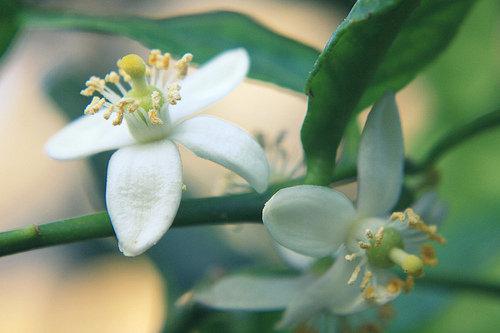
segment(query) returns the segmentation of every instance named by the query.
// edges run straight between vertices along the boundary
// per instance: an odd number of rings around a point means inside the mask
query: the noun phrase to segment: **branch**
[[[87,240],[115,236],[108,214],[104,212],[92,214],[40,225],[32,225],[19,229],[0,233],[0,256],[8,255],[38,248]],[[182,201],[172,227],[180,227],[234,223],[261,223],[261,214],[264,204],[275,192],[281,188],[302,184],[304,179],[300,178],[271,186],[269,190],[262,194],[250,193],[198,199],[187,199]],[[453,148],[471,138],[487,130],[500,126],[500,109],[482,116],[444,136],[425,157],[420,163],[415,163],[410,160],[405,160],[405,174],[416,174],[426,171],[448,152]],[[332,183],[353,181],[356,176],[356,167],[337,168],[331,181]]]

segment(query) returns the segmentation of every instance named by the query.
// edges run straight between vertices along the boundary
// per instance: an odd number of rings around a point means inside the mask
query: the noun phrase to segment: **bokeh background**
[[[261,226],[173,229],[146,255],[131,259],[120,255],[113,240],[102,240],[51,248],[0,258],[0,332],[158,332],[176,312],[174,301],[198,281],[257,262],[280,266],[279,258]],[[5,230],[33,223],[47,222],[103,209],[104,161],[110,155],[102,154],[88,161],[54,162],[43,153],[44,142],[73,117],[80,115],[87,100],[78,94],[84,82],[90,75],[103,73],[112,68],[117,58],[126,53],[136,52],[145,56],[148,51],[136,42],[121,37],[75,32],[28,30],[21,32],[0,67],[0,229]],[[443,134],[468,120],[500,106],[500,3],[495,0],[478,1],[456,38],[445,53],[397,96],[402,116],[408,156],[419,157]],[[449,214],[443,229],[449,244],[439,249],[440,264],[434,271],[444,274],[493,282],[500,281],[500,173],[500,131],[490,131],[455,149],[439,163],[440,183],[437,190],[449,206]],[[248,14],[274,29],[318,48],[322,47],[346,13],[346,8],[333,1],[266,0],[108,1],[51,1],[31,2],[37,6],[99,14],[127,14],[161,17],[218,9],[230,9]],[[389,329],[395,332],[497,332],[500,325],[500,300],[493,295],[418,286],[414,293],[401,297],[396,303],[396,316]],[[292,165],[302,159],[299,131],[306,109],[306,97],[271,85],[249,80],[230,95],[206,111],[233,122],[254,133],[258,132],[271,139],[284,130],[288,134],[283,144]],[[197,158],[182,150],[189,197],[221,194],[227,181],[227,171],[214,164]],[[207,331],[266,332],[262,327],[276,319],[275,315],[257,316],[236,314],[215,316],[204,324]]]

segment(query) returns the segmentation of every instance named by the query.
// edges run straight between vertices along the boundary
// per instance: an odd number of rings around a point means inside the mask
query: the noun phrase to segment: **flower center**
[[[170,119],[168,105],[175,105],[181,100],[179,83],[187,74],[188,68],[192,58],[192,54],[186,54],[172,66],[170,54],[163,54],[158,50],[152,50],[149,55],[148,66],[140,56],[133,54],[129,54],[118,60],[117,65],[119,69],[119,74],[113,71],[107,74],[104,79],[94,76],[86,82],[86,87],[80,94],[91,97],[97,91],[102,97],[94,97],[83,113],[93,115],[103,110],[103,117],[107,120],[114,114],[113,125],[121,125],[124,119],[132,135],[140,142],[147,142],[162,139],[168,135]],[[125,82],[122,86],[121,78]],[[111,88],[108,84],[112,84]]]

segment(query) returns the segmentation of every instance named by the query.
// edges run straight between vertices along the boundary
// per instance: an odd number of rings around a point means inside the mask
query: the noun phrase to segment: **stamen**
[[[366,229],[365,232],[366,237],[369,239],[373,239],[374,237],[373,233],[370,229]]]
[[[123,120],[124,114],[124,109],[120,108],[117,112],[117,116],[116,117],[113,121],[112,124],[115,126],[117,126],[121,124]]]
[[[351,253],[353,254],[348,254],[344,256],[345,260],[349,261],[353,261],[358,255],[355,253]]]
[[[161,97],[159,92],[158,91],[154,91],[151,95],[152,104],[152,108],[148,111],[148,115],[150,120],[152,124],[156,125],[163,124],[163,121],[158,117],[158,113],[160,110]]]
[[[105,120],[109,120],[110,117],[116,107],[115,105],[112,105],[108,107],[104,113],[103,116]]]
[[[157,66],[158,66],[159,69],[167,70],[169,68],[171,57],[170,53],[165,53],[161,58]],[[186,72],[187,74],[187,70],[186,68]]]
[[[362,281],[360,285],[360,286],[361,289],[365,289],[368,285],[373,275],[374,274],[370,271],[366,270]]]
[[[405,217],[404,213],[400,212],[395,212],[391,214],[390,219],[390,220],[394,221],[398,221],[403,222],[405,218]]]
[[[371,248],[371,245],[368,243],[361,241],[360,242],[359,240],[358,245],[361,249],[366,250]]]
[[[182,100],[181,99],[180,92],[181,86],[177,83],[172,83],[167,89],[167,99],[168,103],[172,105],[176,105],[178,101]]]
[[[382,243],[384,235],[384,228],[385,227],[381,226],[376,233],[374,237],[375,238],[375,242],[374,246],[376,247],[380,247]]]
[[[364,289],[362,295],[364,299],[369,301],[374,300],[376,295],[375,294],[375,288],[372,286],[368,286],[368,287]]]
[[[404,281],[398,278],[394,278],[390,280],[386,287],[387,291],[390,293],[395,294],[400,292],[403,288],[405,284]]]
[[[348,281],[347,284],[350,285],[354,284],[356,280],[357,280],[361,269],[361,265],[357,265],[355,268]]]
[[[395,247],[391,249],[389,253],[389,257],[393,262],[397,264],[407,273],[412,274],[418,274],[416,275],[422,274],[423,264],[422,260],[418,257],[407,253],[403,250]]]
[[[421,256],[424,264],[427,265],[432,266],[436,266],[438,263],[438,259],[437,259],[435,250],[433,246],[429,244],[424,244],[421,248]]]
[[[156,66],[161,56],[161,51],[157,49],[153,49],[155,50],[151,50],[148,59],[148,64],[152,66]]]
[[[84,114],[89,115],[93,115],[99,111],[102,107],[104,104],[106,100],[103,98],[95,97],[94,96],[92,100],[89,104],[85,109],[84,112]]]
[[[187,53],[176,63],[177,75],[179,79],[180,79],[184,78],[187,74],[188,69],[189,65],[193,58],[193,54]]]
[[[105,76],[105,81],[111,83],[116,84],[114,85],[119,84],[120,80],[120,76],[114,71],[112,71]]]
[[[410,227],[415,229],[427,235],[430,239],[442,244],[446,243],[446,239],[437,233],[437,226],[431,225],[427,225],[411,208],[405,209],[405,213],[408,218],[408,222]]]

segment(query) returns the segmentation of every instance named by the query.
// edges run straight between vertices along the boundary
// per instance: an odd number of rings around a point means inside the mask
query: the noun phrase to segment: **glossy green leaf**
[[[360,0],[356,4],[347,18],[335,32],[317,61],[308,82],[306,89],[309,99],[309,109],[301,132],[308,168],[307,183],[328,184],[332,178],[337,148],[347,125],[354,113],[373,103],[387,90],[397,91],[408,83],[447,46],[463,21],[474,1],[470,0],[425,0],[421,1],[407,0],[390,0],[382,1]]]
[[[19,28],[18,15],[19,10],[19,6],[16,1],[12,0],[5,0],[0,2],[0,57],[2,57],[10,45],[16,35]]]
[[[203,63],[222,51],[232,48],[241,47],[246,48],[251,57],[250,77],[274,83],[281,86],[302,92],[310,69],[319,52],[315,49],[299,42],[276,33],[260,24],[247,16],[234,12],[218,11],[192,15],[181,16],[162,19],[151,19],[136,17],[114,17],[88,16],[79,14],[59,13],[29,12],[24,15],[25,21],[30,27],[45,28],[74,29],[109,33],[126,36],[138,41],[151,49],[155,48],[170,52],[177,56],[189,51],[195,55],[195,62]]]
[[[307,94],[309,95],[308,110],[301,132],[303,144],[307,159],[308,173],[306,182],[314,184],[328,184],[332,177],[334,168],[336,151],[346,127],[363,93],[367,87],[378,66],[382,62],[387,51],[397,36],[404,23],[418,4],[418,0],[394,0],[382,1],[360,0],[356,4],[346,19],[335,32],[317,61],[307,84]]]

